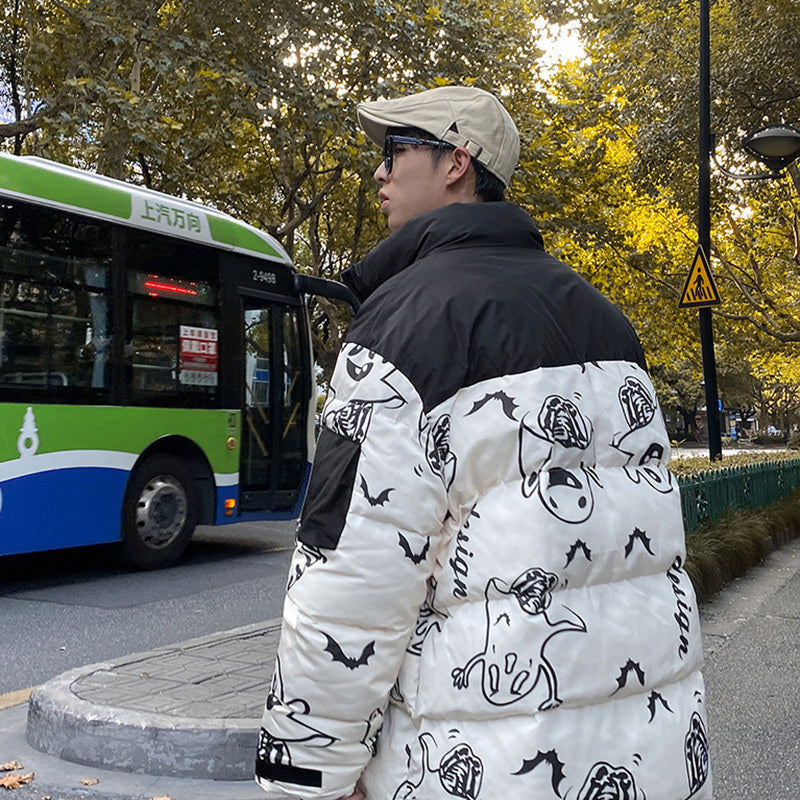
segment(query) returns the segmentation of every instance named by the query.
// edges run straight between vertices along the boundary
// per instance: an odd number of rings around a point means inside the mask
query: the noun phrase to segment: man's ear
[[[447,184],[452,185],[463,179],[469,170],[471,163],[471,156],[467,149],[463,147],[458,147],[449,152],[451,166],[447,174]]]

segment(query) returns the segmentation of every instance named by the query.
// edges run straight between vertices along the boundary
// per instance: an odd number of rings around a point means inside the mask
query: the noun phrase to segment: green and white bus
[[[346,297],[345,287],[296,274],[284,249],[270,236],[211,208],[37,158],[0,154],[0,556],[118,541],[128,562],[143,569],[164,566],[179,559],[196,525],[296,517],[302,503],[314,446],[315,384],[304,292]]]

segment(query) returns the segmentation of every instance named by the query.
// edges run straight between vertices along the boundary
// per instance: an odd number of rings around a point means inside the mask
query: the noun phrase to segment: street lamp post
[[[710,174],[714,148],[710,120],[710,0],[700,0],[699,106],[698,165],[698,244],[710,268],[711,226]],[[781,124],[768,126],[744,138],[742,142],[743,149],[766,166],[771,172],[754,175],[748,175],[733,173],[718,165],[723,173],[732,178],[746,180],[772,179],[780,176],[780,172],[800,157],[800,129],[790,125]],[[721,437],[716,365],[713,339],[712,308],[705,306],[698,309],[706,402],[709,457],[713,461],[721,458]],[[795,182],[800,193],[800,187],[795,175]]]
[[[710,23],[709,0],[700,0],[700,55],[699,96],[698,221],[698,243],[710,266],[711,234],[711,214],[710,181],[712,142],[710,122]],[[710,307],[701,307],[698,312],[706,400],[709,455],[711,462],[721,458],[721,435],[718,410],[717,374],[713,338],[713,321]]]

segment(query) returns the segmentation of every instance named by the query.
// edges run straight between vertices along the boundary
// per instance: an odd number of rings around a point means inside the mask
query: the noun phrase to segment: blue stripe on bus
[[[96,468],[74,468],[32,474],[4,481],[0,485],[0,555],[7,555],[116,541],[120,539],[121,503],[129,473],[125,470]]]

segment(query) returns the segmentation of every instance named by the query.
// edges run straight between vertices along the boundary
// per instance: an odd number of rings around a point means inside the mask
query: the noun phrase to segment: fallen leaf
[[[100,778],[85,778],[80,781],[83,785],[87,786],[91,786],[96,785],[100,783]]]
[[[17,775],[9,774],[0,779],[0,787],[8,789],[15,789],[31,782],[34,778],[34,773],[32,772],[26,775],[18,774]]]
[[[19,770],[23,768],[21,764],[17,760],[13,760],[4,764],[0,765],[0,771],[6,771]]]
[[[172,799],[168,796],[164,796],[162,797],[155,797],[149,799],[151,800],[170,800]]]

